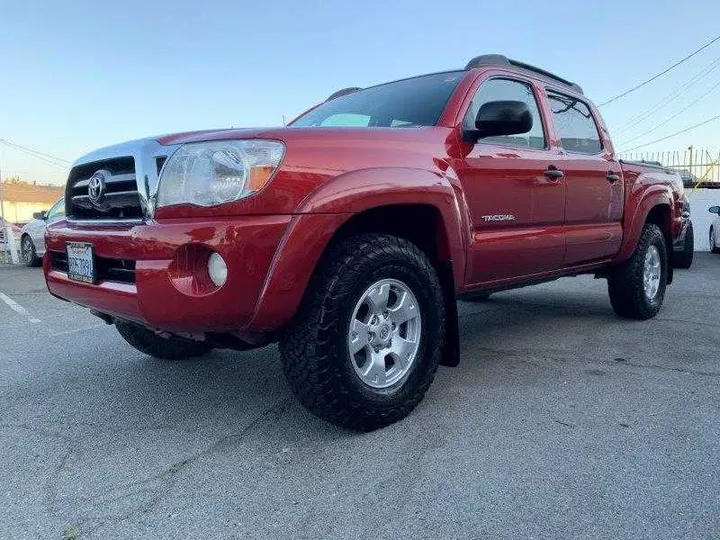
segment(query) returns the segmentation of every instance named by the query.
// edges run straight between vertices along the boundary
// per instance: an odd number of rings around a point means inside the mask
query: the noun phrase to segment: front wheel
[[[115,325],[118,331],[125,341],[139,351],[155,358],[166,360],[183,360],[202,356],[209,352],[212,348],[208,343],[176,337],[164,337],[138,324],[124,321],[116,321]]]
[[[28,235],[24,235],[21,241],[21,251],[22,261],[25,266],[29,267],[33,267],[38,266],[40,262],[40,258],[37,256],[36,249],[32,240]]]
[[[367,234],[351,238],[335,246],[320,264],[296,318],[281,338],[280,347],[285,375],[293,392],[310,412],[336,425],[359,431],[368,431],[384,427],[407,416],[421,400],[432,382],[439,363],[440,349],[444,334],[445,316],[442,292],[435,270],[425,254],[413,244],[401,238],[379,234]]]
[[[608,277],[608,290],[612,306],[617,314],[622,317],[643,320],[654,317],[659,311],[663,302],[667,283],[668,267],[668,260],[665,240],[662,230],[655,224],[645,224],[637,246],[631,257],[621,265],[612,269]]]

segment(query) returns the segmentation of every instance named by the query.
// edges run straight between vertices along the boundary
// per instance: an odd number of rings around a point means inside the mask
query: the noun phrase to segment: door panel
[[[511,149],[478,144],[465,159],[456,165],[456,170],[463,185],[472,220],[472,242],[469,246],[467,276],[469,284],[485,284],[555,270],[561,266],[565,248],[563,226],[565,203],[563,179],[549,180],[544,173],[554,162],[554,155],[545,150]]]
[[[611,183],[607,178],[609,172],[620,174],[620,166],[616,162],[599,157],[587,157],[576,155],[567,155],[565,161],[566,201],[567,249],[564,264],[571,265],[610,257],[619,251],[622,240],[623,185],[621,180]]]
[[[36,230],[36,238],[34,242],[36,249],[37,254],[41,256],[45,253],[45,236],[46,222],[43,221],[41,224],[39,224]]]
[[[561,266],[565,248],[563,227],[565,206],[565,191],[563,179],[546,176],[545,171],[555,166],[559,151],[548,149],[548,132],[538,104],[537,90],[530,81],[500,77],[487,79],[478,87],[463,121],[463,128],[467,133],[475,129],[476,114],[485,103],[501,101],[520,101],[526,104],[533,120],[531,130],[522,134],[494,136],[480,139],[477,144],[464,144],[467,154],[455,162],[455,168],[463,187],[471,216],[472,230],[466,273],[468,284],[489,284],[555,270]]]
[[[45,221],[41,220],[33,220],[28,226],[28,232],[36,248],[36,250],[40,255],[44,250],[44,239]]]
[[[570,266],[611,257],[619,250],[622,239],[621,221],[623,210],[623,190],[622,173],[619,165],[612,157],[611,153],[604,148],[597,124],[590,107],[578,98],[548,89],[547,94],[556,133],[563,151],[559,166],[565,172],[566,198],[565,218],[567,247],[563,265]]]

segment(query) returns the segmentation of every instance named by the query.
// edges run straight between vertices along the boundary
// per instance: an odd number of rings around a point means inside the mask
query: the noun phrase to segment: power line
[[[631,119],[614,132],[615,137],[637,126],[638,122],[642,122],[664,107],[668,105],[684,94],[687,90],[691,88],[711,73],[720,67],[720,57],[718,57],[706,68],[693,76],[663,98],[657,103],[650,107]]]
[[[660,73],[643,82],[604,102],[599,105],[601,107],[613,102],[643,87],[657,79],[696,55],[716,42],[720,40],[720,35],[719,35],[695,51],[669,67]]]
[[[685,129],[664,137],[629,149],[622,151],[625,153],[632,151],[663,141],[692,130],[714,121],[720,119],[720,115],[717,115],[698,124],[692,126]]]
[[[624,142],[623,144],[627,144],[643,137],[655,131],[659,128],[667,124],[674,119],[695,105],[710,94],[716,89],[720,86],[720,82],[718,82],[706,92],[702,95],[697,98],[692,102],[688,105],[664,121],[650,129]]]
[[[40,161],[58,168],[58,169],[65,170],[69,167],[42,157],[37,155],[32,154],[25,152],[29,155]]]
[[[9,147],[16,149],[39,160],[64,170],[71,164],[69,161],[42,153],[2,139],[0,139],[0,143],[4,144]],[[61,164],[59,161],[65,162]]]
[[[5,139],[0,138],[0,143],[7,145],[34,155],[40,156],[45,158],[70,165],[72,163],[68,160],[55,156],[12,142]]]

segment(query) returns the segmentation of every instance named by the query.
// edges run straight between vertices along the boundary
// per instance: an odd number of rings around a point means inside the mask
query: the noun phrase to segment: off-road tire
[[[29,235],[26,234],[22,237],[21,242],[21,257],[23,264],[27,267],[36,267],[40,265],[41,259],[37,256],[36,249],[33,242]]]
[[[164,360],[183,360],[200,357],[208,353],[212,348],[209,344],[202,342],[176,337],[167,338],[157,334],[151,330],[134,323],[123,321],[116,321],[115,326],[122,337],[132,346],[139,351],[152,357]]]
[[[381,234],[363,234],[343,241],[332,247],[321,261],[312,279],[298,313],[280,339],[280,348],[285,375],[294,394],[309,411],[328,422],[356,431],[369,431],[381,428],[403,419],[420,403],[433,380],[438,366],[445,327],[445,312],[441,287],[435,270],[425,254],[411,242],[397,237]],[[381,279],[397,279],[408,285],[417,299],[422,319],[422,328],[419,345],[412,367],[403,378],[388,388],[378,389],[366,385],[355,372],[350,358],[347,338],[354,307],[369,286]]]
[[[642,320],[650,319],[658,313],[662,305],[667,284],[668,268],[668,256],[665,239],[662,230],[655,224],[645,224],[637,246],[631,257],[622,264],[612,269],[608,276],[608,290],[611,303],[614,310],[620,317]],[[648,250],[653,244],[658,250],[661,263],[661,271],[659,289],[653,299],[648,299],[644,287],[644,272],[645,258]]]
[[[715,236],[717,234],[719,234],[712,228],[711,227],[709,236],[710,246],[711,252],[715,254],[720,254],[720,247],[717,246],[717,240]]]
[[[683,251],[673,253],[673,264],[675,268],[684,269],[688,269],[692,266],[694,255],[694,232],[692,222],[689,222],[684,241]]]

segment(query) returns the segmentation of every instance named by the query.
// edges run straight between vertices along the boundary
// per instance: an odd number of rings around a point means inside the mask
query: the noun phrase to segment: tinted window
[[[493,101],[521,101],[527,104],[533,119],[533,126],[529,133],[514,135],[489,137],[481,139],[480,142],[485,142],[534,148],[545,148],[546,144],[541,116],[534,93],[530,85],[517,81],[505,79],[491,79],[483,84],[478,90],[464,119],[464,129],[474,129],[475,120],[478,111],[483,104]]]
[[[360,125],[375,127],[406,127],[435,125],[440,117],[449,98],[466,72],[449,72],[418,77],[372,87],[339,97],[324,103],[297,119],[292,125],[305,127],[314,126],[356,127]]]
[[[566,151],[575,153],[594,154],[601,152],[602,146],[598,129],[590,110],[586,104],[574,98],[548,91],[548,96],[553,114],[554,122],[556,131],[561,140],[561,144]]]

